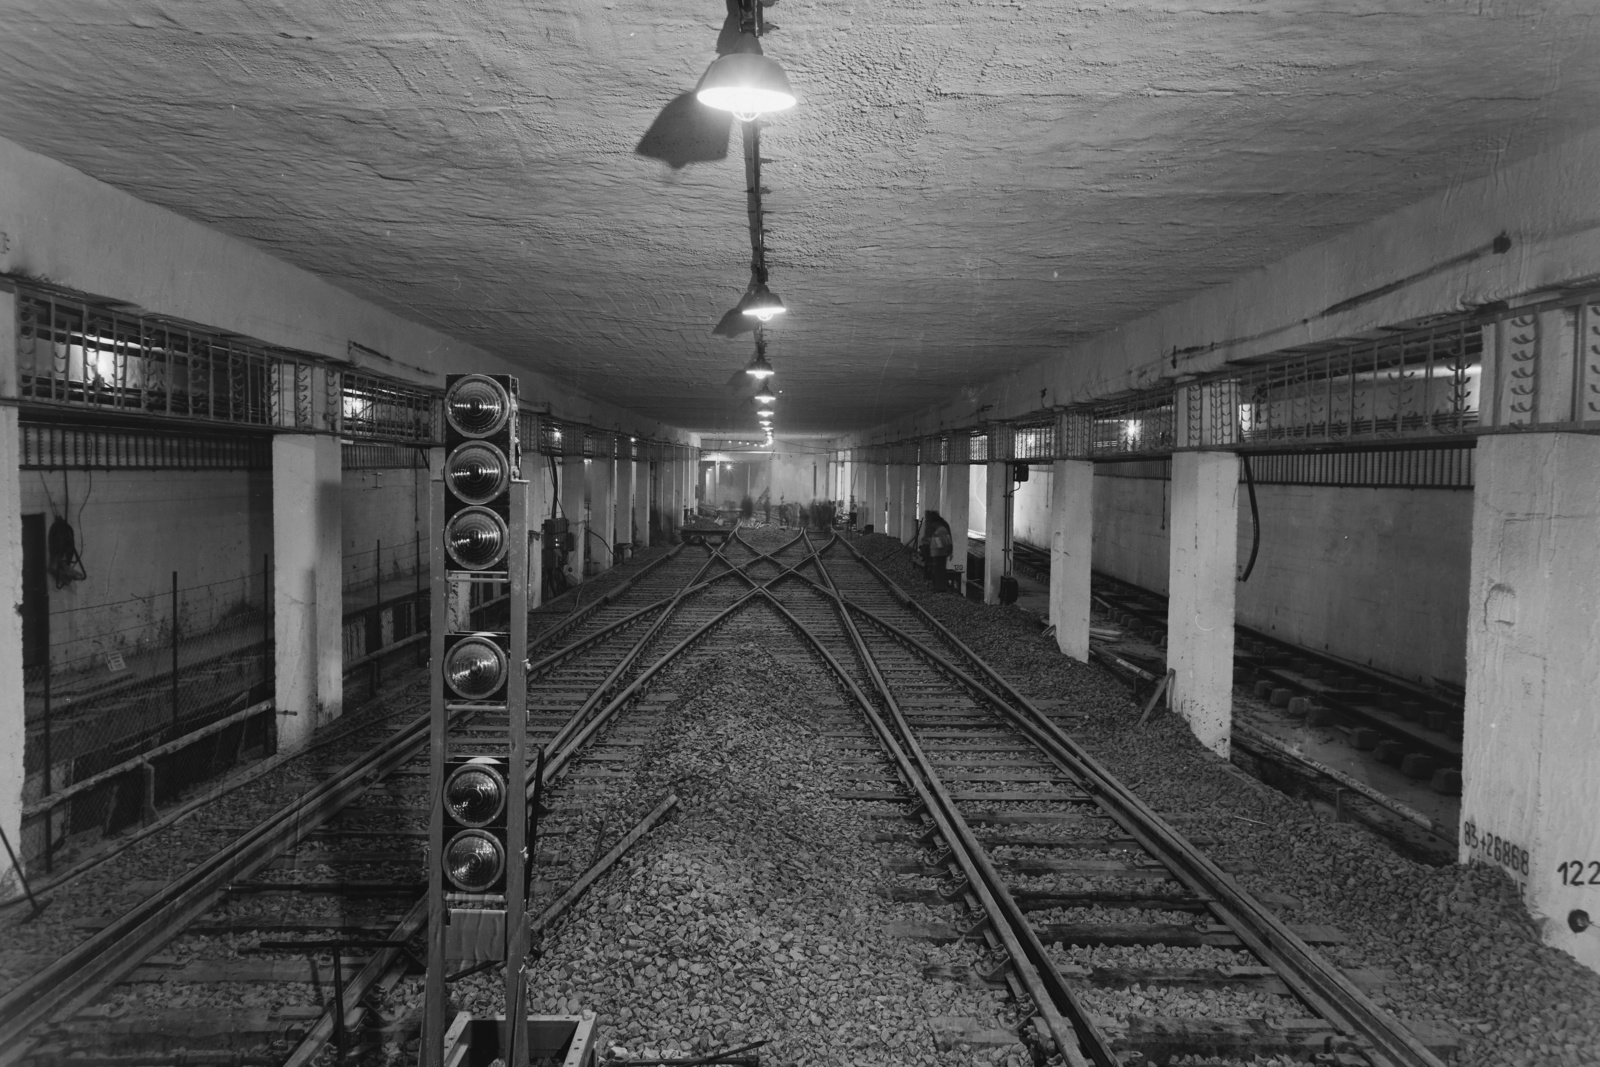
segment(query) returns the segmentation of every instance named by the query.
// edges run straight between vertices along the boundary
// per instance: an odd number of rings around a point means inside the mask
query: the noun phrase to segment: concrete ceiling
[[[1594,0],[1090,0],[1014,3],[981,0],[783,1],[767,8],[766,52],[784,64],[803,102],[763,130],[771,284],[792,310],[769,334],[780,386],[779,433],[861,429],[939,400],[1155,308],[1593,125],[1600,80]],[[751,335],[726,340],[710,333],[749,280],[740,135],[685,101],[724,30],[723,0],[568,1],[35,0],[0,5],[0,134],[140,196],[254,242],[359,294],[654,418],[706,432],[752,431],[754,420],[725,384],[752,355]]]

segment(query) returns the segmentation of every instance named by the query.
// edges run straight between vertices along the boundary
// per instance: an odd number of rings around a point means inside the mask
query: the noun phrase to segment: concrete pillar
[[[1595,695],[1600,689],[1600,438],[1576,434],[1541,433],[1481,436],[1476,449],[1468,628],[1460,861],[1479,860],[1501,866],[1517,884],[1546,941],[1600,970],[1600,931],[1576,932],[1570,927],[1576,910],[1600,924],[1600,777],[1596,772],[1596,753],[1600,753],[1600,719]]]
[[[670,513],[670,521],[674,541],[679,540],[679,534],[684,522],[684,510],[688,501],[685,488],[685,469],[691,465],[687,460],[672,460],[667,466],[667,483],[670,496],[667,509]]]
[[[597,574],[611,569],[614,534],[616,460],[611,458],[595,458],[587,462],[588,509],[589,525],[594,535],[588,537],[588,559],[593,561],[592,571]]]
[[[1235,454],[1223,452],[1178,452],[1172,456],[1167,667],[1177,672],[1171,687],[1171,706],[1186,719],[1200,742],[1224,758],[1229,756],[1233,667],[1239,461]]]
[[[944,469],[944,480],[941,495],[941,513],[950,525],[952,542],[951,566],[966,568],[968,548],[970,466],[963,462],[949,464]]]
[[[1049,603],[1049,622],[1054,625],[1057,646],[1064,655],[1087,662],[1088,653],[1091,591],[1094,465],[1086,461],[1058,460],[1053,464],[1051,490],[1051,549]]]
[[[635,483],[635,463],[630,459],[622,459],[615,462],[615,509],[612,541],[614,545],[631,542],[635,539],[633,531]]]
[[[1000,580],[1004,573],[1005,549],[1007,545],[1008,528],[1007,518],[1012,500],[1008,493],[1011,486],[1009,462],[992,462],[987,464],[985,528],[986,556],[984,583],[984,602],[991,605],[999,603]]]
[[[904,541],[909,537],[910,515],[913,507],[914,495],[913,468],[903,464],[893,464],[888,467],[889,485],[887,531],[898,540]]]
[[[634,462],[633,501],[633,535],[639,549],[648,547],[651,540],[651,468],[649,461],[640,460]]]
[[[924,519],[927,510],[941,510],[940,473],[940,465],[932,463],[923,463],[917,468],[918,476],[918,502],[914,517],[919,522]]]
[[[656,505],[659,511],[661,535],[669,545],[676,541],[676,532],[681,523],[681,507],[678,502],[679,498],[679,491],[676,461],[664,460],[655,465],[655,473],[658,498]]]
[[[864,464],[860,469],[861,484],[858,491],[860,496],[858,507],[858,529],[862,529],[869,524],[873,525],[875,533],[883,533],[883,491],[882,486],[884,469],[882,464]]]
[[[0,597],[18,609],[0,612],[0,827],[15,849],[22,850],[21,818],[24,801],[26,735],[22,651],[22,581],[21,502],[18,409],[8,404],[0,407],[0,525]],[[0,288],[0,396],[10,399],[17,395],[15,293]],[[0,900],[11,900],[21,895],[20,880],[7,853],[0,851]]]
[[[562,512],[567,519],[574,550],[568,555],[569,581],[575,583],[583,581],[588,549],[586,504],[587,496],[587,461],[579,457],[564,457],[561,464],[560,500]]]
[[[275,697],[279,751],[292,751],[304,747],[315,730],[338,716],[342,710],[342,477],[339,439],[323,435],[279,434],[272,441],[272,496],[274,585]]]

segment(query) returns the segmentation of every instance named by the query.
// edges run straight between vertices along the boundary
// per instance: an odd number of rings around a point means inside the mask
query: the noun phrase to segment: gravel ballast
[[[1285,893],[1299,904],[1280,913],[1292,923],[1331,923],[1347,933],[1349,942],[1326,951],[1338,963],[1393,974],[1378,1000],[1402,1019],[1444,1024],[1460,1030],[1463,1044],[1451,1061],[1476,1067],[1600,1064],[1600,977],[1539,940],[1538,928],[1522,907],[1513,882],[1497,868],[1480,863],[1439,868],[1405,859],[1359,826],[1331,822],[1303,801],[1292,799],[1251,780],[1198,744],[1184,722],[1167,712],[1141,728],[1126,686],[1102,669],[1063,657],[1033,618],[1011,607],[989,607],[932,589],[890,538],[872,534],[855,543],[892,578],[1031,699],[1063,701],[1060,711],[1084,718],[1073,734],[1113,773],[1159,811],[1195,814],[1179,828],[1216,840],[1206,850],[1214,859],[1254,864],[1238,881],[1251,891]]]
[[[893,878],[882,870],[886,852],[866,838],[893,824],[831,794],[850,785],[834,763],[837,748],[808,721],[806,696],[828,685],[828,675],[810,659],[770,654],[773,614],[754,608],[729,628],[755,640],[676,670],[656,687],[684,694],[636,767],[636,777],[604,804],[614,837],[669,791],[680,796],[680,811],[640,842],[545,938],[543,959],[533,968],[531,1010],[555,1013],[591,1010],[599,1014],[603,1044],[636,1056],[690,1054],[765,1039],[762,1063],[927,1065],[1027,1063],[1023,1046],[938,1049],[930,1019],[971,1018],[990,1030],[1001,1030],[1002,993],[923,978],[924,967],[970,966],[969,949],[898,938],[887,932],[891,922],[950,920],[936,909],[888,903],[879,893]],[[499,1011],[502,979],[488,974],[459,982],[453,994],[468,1011]]]

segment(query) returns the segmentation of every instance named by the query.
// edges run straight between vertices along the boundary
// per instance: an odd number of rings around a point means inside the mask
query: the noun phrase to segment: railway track
[[[1428,782],[1438,794],[1459,796],[1461,785],[1463,698],[1460,692],[1431,690],[1291,643],[1246,626],[1236,624],[1235,679],[1263,699],[1305,718],[1310,725],[1342,727],[1354,746],[1401,770],[1408,777]],[[1091,585],[1097,614],[1133,639],[1133,648],[1116,641],[1096,641],[1109,665],[1136,676],[1136,688],[1148,688],[1166,672],[1160,650],[1165,646],[1167,606],[1165,596],[1096,571]],[[1016,571],[1045,583],[1049,582],[1049,552],[1018,541],[1013,547]]]
[[[357,1033],[368,1020],[366,1002],[393,988],[412,963],[411,944],[421,931],[428,735],[426,713],[399,726],[358,731],[341,744],[320,753],[288,787],[304,793],[254,826],[221,827],[215,853],[202,847],[188,871],[0,998],[0,1063],[310,1063],[333,1041]],[[632,582],[545,628],[532,649],[539,712],[529,720],[536,740],[557,739],[572,715],[596,705],[593,680],[611,677],[647,635],[658,636],[673,588],[691,584],[712,562],[675,553],[642,570]],[[574,857],[593,850],[556,848],[540,854],[544,890],[575,880]],[[483,716],[454,723],[463,736],[503,733],[506,723]],[[347,951],[296,951],[289,942],[345,943]],[[558,812],[545,840],[560,844],[569,836]],[[571,762],[571,736],[551,747]],[[406,708],[414,714],[427,706],[419,690]],[[700,586],[715,597],[727,582]]]
[[[821,582],[784,586],[785,611],[839,675],[895,776],[857,794],[864,803],[908,803],[925,856],[904,870],[940,879],[934,894],[966,905],[967,918],[929,936],[979,940],[989,955],[985,978],[1004,980],[1043,1050],[1053,1045],[1069,1064],[1116,1065],[1133,1052],[1160,1062],[1181,1055],[1332,1057],[1376,1064],[1435,1064],[1438,1058],[1308,945],[1327,931],[1292,930],[1075,746],[1057,723],[1028,702],[842,540],[829,546]],[[1086,1007],[1086,998],[1116,990],[1201,988],[1238,991],[1235,1000],[1260,1005],[1261,1015],[1201,1018],[1123,1012],[1117,1027]],[[1159,970],[1074,964],[1074,950],[1161,945],[1165,959],[1190,959],[1190,965]],[[926,901],[928,888],[909,887],[911,898]],[[1094,919],[1110,909],[1124,922]],[[858,746],[845,758],[866,759]],[[848,739],[862,747],[866,734]]]
[[[651,688],[671,667],[723,653],[748,607],[767,604],[789,629],[789,647],[828,665],[843,700],[814,710],[837,744],[838,758],[861,775],[846,799],[884,811],[902,827],[878,833],[899,900],[950,909],[951,922],[906,929],[906,936],[972,943],[983,971],[942,976],[1009,990],[1017,1026],[1070,1063],[1104,1065],[1187,1054],[1328,1056],[1333,1063],[1438,1064],[1429,1052],[1306,945],[1325,933],[1288,928],[1100,768],[1052,720],[1022,697],[839,539],[821,547],[799,536],[766,553],[735,534],[724,547],[681,549],[588,606],[547,623],[530,652],[530,739],[544,747],[542,798],[534,906],[558,907],[594,877],[600,845],[587,814],[591,800],[615,787],[664,728],[676,695]],[[425,715],[380,739],[358,733],[343,752],[325,752],[305,794],[0,1000],[0,1063],[322,1063],[331,1047],[404,1039],[406,992],[423,923],[421,850],[427,815]],[[1111,1009],[1133,987],[1181,1001],[1184,990],[1204,989],[1262,1009],[1205,1021]],[[1104,952],[1122,946],[1154,946],[1185,964],[1156,969],[1106,964]],[[502,737],[506,721],[482,714],[456,724],[455,737]]]

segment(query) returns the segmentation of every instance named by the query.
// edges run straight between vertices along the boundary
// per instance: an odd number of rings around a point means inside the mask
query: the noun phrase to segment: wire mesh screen
[[[1292,357],[1238,374],[1239,426],[1243,443],[1318,440],[1337,442],[1468,432],[1477,427],[1480,397],[1482,330],[1464,323],[1406,333],[1396,338],[1362,343]]]
[[[1473,447],[1465,446],[1446,448],[1420,448],[1322,453],[1297,453],[1251,456],[1252,476],[1258,484],[1273,484],[1378,488],[1429,488],[1470,489],[1473,484]]]
[[[89,407],[101,411],[210,420],[265,427],[275,424],[278,395],[274,371],[280,359],[261,348],[201,330],[175,326],[99,308],[75,300],[24,291],[18,297],[18,363],[19,397],[26,401]]]
[[[434,392],[389,381],[369,375],[347,371],[340,374],[342,402],[340,431],[348,436],[368,439],[411,443],[425,447],[439,440],[438,421],[440,399]]]
[[[114,429],[52,424],[23,423],[20,427],[22,469],[57,470],[136,470],[268,470],[271,463],[270,437],[263,434],[173,434],[141,429]]]
[[[1095,405],[1092,411],[1089,433],[1092,454],[1097,457],[1120,455],[1133,455],[1171,450],[1175,443],[1175,405],[1172,393],[1167,391],[1153,396],[1145,395]]]
[[[1011,424],[1011,437],[1012,459],[1039,462],[1052,460],[1057,457],[1059,448],[1058,431],[1059,420],[1053,417],[1019,422]]]
[[[24,671],[26,803],[42,799],[266,699],[272,692],[270,578],[263,561],[262,570],[226,580],[186,585],[178,574],[162,588],[113,602],[65,607],[49,613],[46,645]],[[113,830],[140,817],[142,806],[119,801],[113,781],[102,791],[85,794],[44,826],[35,826],[27,836],[30,854],[52,854],[61,840],[89,829]],[[188,748],[174,754],[160,788],[169,793],[217,771],[214,746],[203,752]]]
[[[1447,447],[1407,448],[1349,451],[1250,454],[1251,476],[1258,485],[1290,485],[1331,487],[1469,489],[1473,486],[1473,449],[1471,445]],[[1171,457],[1159,457],[1103,463],[1096,468],[1097,477],[1167,480],[1171,477]]]
[[[425,638],[429,621],[428,545],[418,538],[392,544],[376,541],[370,549],[347,551],[344,558],[342,650],[346,681],[346,704],[378,693],[387,670],[426,656]]]
[[[380,443],[348,442],[341,447],[341,465],[344,470],[413,470],[426,468],[426,451],[420,447]]]

